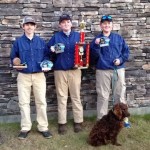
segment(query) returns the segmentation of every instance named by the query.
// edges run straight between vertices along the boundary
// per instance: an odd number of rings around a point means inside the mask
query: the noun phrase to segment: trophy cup
[[[13,59],[13,68],[18,69],[22,69],[27,68],[27,64],[25,63],[21,64],[21,60],[17,57]]]
[[[85,69],[89,67],[89,53],[90,45],[89,43],[85,43],[85,33],[84,29],[86,24],[86,22],[84,22],[83,17],[82,15],[82,21],[80,23],[80,39],[79,43],[76,43],[75,46],[75,57],[74,64],[74,68],[81,69]]]

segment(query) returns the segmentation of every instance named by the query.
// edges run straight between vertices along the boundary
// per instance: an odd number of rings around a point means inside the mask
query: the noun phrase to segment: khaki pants
[[[31,87],[33,87],[33,91],[35,99],[36,108],[37,114],[37,118],[38,126],[37,126],[39,131],[43,131],[48,130],[48,124],[46,108],[47,109],[46,97],[45,99],[46,93],[46,79],[44,73],[40,73],[28,74],[19,73],[17,79],[18,94],[20,111],[21,113],[21,130],[25,130],[27,131],[31,130],[32,122],[31,124],[30,111],[30,103]]]
[[[54,71],[55,81],[57,95],[58,107],[58,123],[61,124],[65,124],[67,121],[66,116],[67,118],[67,106],[68,92],[68,88],[70,93],[72,103],[72,107],[73,111],[74,121],[75,123],[79,123],[83,122],[83,109],[80,98],[80,94],[81,80],[81,70],[70,70],[66,71]]]
[[[112,83],[113,71],[114,70],[96,70],[96,82],[97,100],[97,119],[101,119],[102,117],[103,116],[107,114],[108,108],[108,103],[111,90]],[[115,84],[114,93],[114,104],[119,102],[126,103],[125,96],[126,87],[125,82],[125,69],[123,68],[117,70],[118,78],[118,79]]]

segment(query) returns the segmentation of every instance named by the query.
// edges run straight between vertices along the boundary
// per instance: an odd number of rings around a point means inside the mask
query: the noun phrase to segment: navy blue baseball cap
[[[22,24],[24,24],[31,23],[36,24],[36,22],[34,18],[30,16],[25,16],[23,19]]]
[[[67,14],[62,14],[59,19],[59,23],[60,23],[64,20],[70,20],[71,21],[72,20],[70,16]]]
[[[106,21],[112,22],[112,16],[108,15],[105,15],[101,17],[101,22],[102,24],[105,20]]]

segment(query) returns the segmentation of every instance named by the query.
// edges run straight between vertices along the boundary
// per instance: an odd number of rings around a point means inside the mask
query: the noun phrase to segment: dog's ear
[[[122,118],[122,111],[119,104],[116,104],[113,109],[113,112],[118,119],[121,120]]]

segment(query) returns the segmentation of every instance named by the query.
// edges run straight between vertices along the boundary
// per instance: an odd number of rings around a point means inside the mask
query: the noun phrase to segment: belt
[[[31,74],[41,73],[43,72],[33,72]]]

